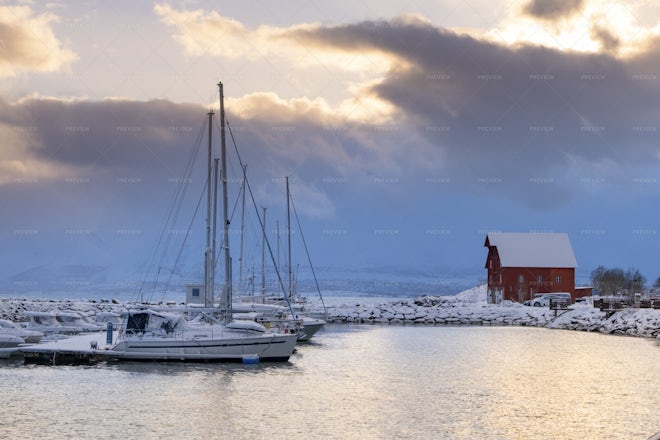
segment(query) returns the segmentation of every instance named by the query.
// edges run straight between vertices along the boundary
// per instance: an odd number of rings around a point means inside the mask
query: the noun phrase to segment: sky
[[[303,233],[293,231],[295,265],[308,265],[299,237],[304,236],[319,277],[337,290],[352,290],[351,279],[376,280],[383,289],[399,287],[400,279],[423,279],[429,291],[440,290],[456,278],[469,285],[485,279],[486,232],[568,232],[578,263],[578,282],[585,283],[595,266],[639,268],[652,284],[660,275],[660,184],[658,117],[660,113],[660,5],[653,1],[627,2],[597,0],[451,1],[349,1],[226,2],[222,1],[0,2],[0,247],[0,291],[89,288],[100,282],[130,290],[151,271],[176,272],[180,282],[190,282],[202,272],[205,207],[190,221],[205,183],[205,152],[199,153],[189,176],[185,166],[203,137],[208,110],[215,110],[214,135],[218,139],[218,81],[223,82],[229,136],[229,201],[232,211],[230,242],[234,271],[239,267],[241,162],[246,163],[255,203],[248,202],[243,263],[246,273],[261,262],[257,214],[267,207],[267,232],[273,242],[286,221],[284,177],[289,176],[292,195]],[[167,223],[169,208],[180,187],[188,196],[174,222]],[[185,236],[186,244],[177,263],[177,245]]]

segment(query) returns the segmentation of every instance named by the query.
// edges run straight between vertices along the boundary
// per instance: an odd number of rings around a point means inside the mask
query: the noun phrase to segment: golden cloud
[[[588,53],[606,53],[621,57],[631,57],[643,52],[648,42],[660,34],[660,26],[656,23],[642,23],[639,17],[653,16],[652,4],[637,4],[615,3],[608,0],[563,0],[554,2],[545,2],[534,1],[529,3],[528,8],[521,11],[511,10],[511,14],[494,28],[480,33],[490,40],[509,45],[526,44],[534,44],[566,51]],[[541,5],[535,14],[530,12],[535,5]]]
[[[54,34],[50,23],[57,21],[58,17],[49,13],[37,15],[27,6],[0,6],[0,77],[9,77],[25,71],[52,72],[68,68],[69,64],[76,60],[77,56],[73,51],[66,49]]]
[[[155,4],[154,11],[164,23],[176,29],[173,37],[183,48],[188,56],[220,56],[232,58],[239,57],[248,60],[268,59],[270,63],[279,57],[300,67],[314,67],[335,68],[343,71],[362,72],[366,69],[378,72],[385,72],[390,66],[392,61],[390,56],[375,49],[364,48],[359,55],[303,37],[307,33],[312,34],[323,27],[318,23],[305,23],[287,27],[260,26],[254,29],[249,29],[237,20],[221,16],[217,11],[206,12],[201,10],[177,10],[166,4]]]

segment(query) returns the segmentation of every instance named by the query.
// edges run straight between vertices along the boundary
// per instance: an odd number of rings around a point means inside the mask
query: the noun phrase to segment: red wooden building
[[[577,264],[567,233],[488,233],[484,245],[489,248],[485,267],[488,271],[488,303],[498,303],[504,300],[520,302],[531,299],[536,293],[569,292],[575,301],[575,270]]]

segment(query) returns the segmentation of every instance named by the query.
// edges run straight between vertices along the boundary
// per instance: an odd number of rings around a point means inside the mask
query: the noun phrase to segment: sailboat
[[[284,296],[277,298],[267,297],[265,291],[264,257],[265,245],[265,207],[262,225],[263,231],[262,258],[262,281],[261,296],[264,300],[262,304],[254,303],[255,296],[241,298],[243,302],[233,303],[233,309],[250,319],[256,314],[256,319],[268,325],[282,325],[282,323],[290,323],[290,328],[296,332],[298,341],[308,341],[327,323],[323,320],[305,315],[300,302],[297,308],[293,307],[295,289],[294,285],[291,260],[290,190],[288,177],[286,177],[287,214],[288,258],[288,287],[287,292],[283,292]]]
[[[287,361],[294,351],[297,338],[295,334],[273,331],[256,322],[234,320],[232,314],[232,287],[227,191],[224,99],[223,84],[219,82],[222,175],[224,242],[223,240],[225,281],[219,303],[219,309],[214,308],[215,241],[216,234],[218,159],[214,159],[214,171],[212,167],[212,144],[211,139],[213,111],[209,112],[207,184],[207,203],[204,296],[205,309],[212,312],[202,316],[207,320],[188,321],[178,314],[146,309],[129,311],[117,336],[113,338],[109,329],[107,340],[112,342],[104,348],[105,354],[116,359],[145,360],[216,361],[252,363],[258,361]],[[222,313],[222,319],[217,319],[212,316],[216,312]],[[211,186],[212,179],[214,183],[213,192]]]
[[[291,198],[290,194],[288,177],[285,178],[286,186],[287,208],[287,227],[288,249],[288,290],[287,295],[290,303],[294,295],[294,288],[291,251],[291,232],[290,209]],[[303,315],[294,314],[293,317],[302,319],[302,330],[298,336],[298,340],[307,341],[327,323],[324,320]]]

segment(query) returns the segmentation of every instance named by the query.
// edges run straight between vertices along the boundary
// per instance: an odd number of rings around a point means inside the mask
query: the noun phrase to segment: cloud
[[[527,45],[513,47],[444,30],[413,16],[394,20],[300,29],[286,37],[348,55],[367,51],[386,54],[392,63],[385,76],[352,85],[352,98],[334,106],[323,98],[283,98],[273,92],[256,92],[227,99],[228,117],[247,163],[257,163],[262,181],[289,175],[311,184],[325,178],[329,181],[349,179],[357,185],[397,181],[396,185],[375,185],[404,199],[406,182],[447,181],[462,191],[511,198],[535,207],[541,199],[548,209],[567,203],[567,195],[581,192],[581,181],[595,175],[629,182],[641,167],[657,167],[659,154],[654,135],[659,112],[653,98],[658,92],[657,69],[660,59],[652,44],[647,52],[631,59],[602,54],[583,54]],[[3,166],[13,178],[26,178],[40,164],[51,171],[42,175],[63,177],[102,172],[109,176],[137,175],[146,178],[178,175],[182,145],[187,145],[207,111],[200,106],[163,101],[140,102],[127,100],[69,101],[36,98],[0,106],[0,122],[12,127],[35,126],[34,130],[14,133],[15,154],[5,154]],[[320,215],[333,215],[332,198],[317,197]],[[617,163],[618,171],[598,166],[604,163]]]
[[[177,31],[174,37],[177,42],[181,44],[189,55],[195,56],[206,55],[240,56],[246,44],[250,44],[250,31],[238,21],[223,17],[215,11],[206,14],[200,10],[189,11],[183,10],[177,10],[166,4],[155,4],[154,11],[165,24],[176,27]],[[248,52],[242,55],[250,57],[250,53]],[[260,43],[257,38],[254,43]]]
[[[23,72],[52,72],[67,69],[71,63],[77,59],[77,55],[71,50],[64,47],[62,43],[55,35],[51,27],[52,23],[59,19],[56,15],[49,13],[37,15],[27,6],[0,6],[0,77],[11,77]]]
[[[530,0],[528,4],[523,8],[525,13],[535,18],[547,20],[556,20],[560,18],[566,17],[579,12],[584,5],[585,1],[583,0]]]
[[[621,43],[620,39],[611,32],[605,28],[595,25],[591,29],[590,36],[599,42],[604,52],[615,52],[619,47]]]
[[[120,177],[122,172],[134,172],[134,163],[160,163],[172,172],[172,152],[183,135],[191,136],[196,129],[203,114],[202,107],[161,101],[144,102],[120,100],[88,101],[84,100],[64,100],[34,97],[12,103],[0,102],[0,128],[5,135],[0,157],[0,164],[6,172],[1,183],[21,182],[37,179],[45,181],[94,176],[106,173]]]
[[[429,149],[419,148],[440,167],[437,172],[450,174],[478,191],[505,188],[516,197],[527,197],[530,191],[542,193],[546,201],[554,198],[559,204],[570,183],[566,170],[576,156],[586,163],[614,162],[629,173],[637,167],[652,164],[656,166],[658,148],[652,140],[659,112],[651,97],[658,93],[658,80],[651,75],[641,74],[660,62],[657,53],[649,52],[631,59],[618,59],[608,55],[570,53],[531,45],[511,47],[457,34],[423,23],[396,21],[389,24],[369,22],[301,31],[305,39],[349,51],[374,50],[386,52],[399,61],[384,79],[373,84],[369,92],[397,109],[397,121],[404,126],[416,126],[418,134],[435,147],[436,155]]]
[[[314,181],[319,179],[304,180],[299,176],[289,176],[290,191],[294,206],[300,215],[315,219],[330,219],[334,217],[336,213],[336,208],[335,204],[324,189],[320,188]],[[268,200],[272,204],[277,205],[280,200],[282,207],[286,204],[284,176],[274,177],[267,181],[261,181],[256,190],[256,194],[257,199],[263,201]]]
[[[256,102],[266,97],[267,93],[278,93],[278,99],[286,97],[288,105],[299,106],[306,99],[319,110],[324,111],[331,121],[339,117],[356,122],[381,122],[389,117],[392,108],[369,92],[364,84],[387,73],[393,61],[390,55],[375,48],[363,50],[359,53],[345,51],[330,44],[320,45],[320,40],[305,38],[306,32],[322,32],[324,28],[320,23],[303,23],[286,27],[262,26],[251,28],[236,20],[221,15],[216,11],[176,9],[167,4],[155,4],[154,11],[161,21],[173,29],[172,38],[178,42],[188,57],[217,57],[227,60],[228,66],[240,59],[240,70],[252,69],[264,73],[258,83],[267,91],[260,98],[258,91],[243,100],[241,112],[248,111],[245,101]],[[323,102],[314,96],[323,96]],[[328,111],[330,103],[335,107]],[[302,109],[305,113],[311,109]]]
[[[494,42],[503,43],[511,46],[529,44],[540,45],[565,51],[572,51],[592,53],[608,53],[621,57],[631,57],[639,55],[648,42],[660,33],[660,27],[657,22],[648,21],[644,22],[640,17],[652,17],[657,15],[653,5],[640,3],[632,4],[614,3],[607,0],[565,0],[561,1],[530,1],[523,10],[512,8],[507,16],[491,29],[480,34]]]
[[[312,32],[322,30],[322,25],[318,23],[305,23],[287,27],[277,27],[264,25],[251,29],[238,21],[221,15],[217,11],[189,10],[178,10],[167,4],[155,4],[154,11],[163,23],[174,28],[173,38],[181,45],[188,56],[215,56],[255,61],[261,60],[269,64],[276,64],[282,58],[289,68],[292,63],[299,68],[314,68],[337,69],[341,71],[362,72],[366,70],[381,72],[388,68],[390,60],[384,59],[381,54],[364,52],[359,56],[350,55],[336,50],[330,45],[324,48],[311,44],[300,37],[308,30]]]

